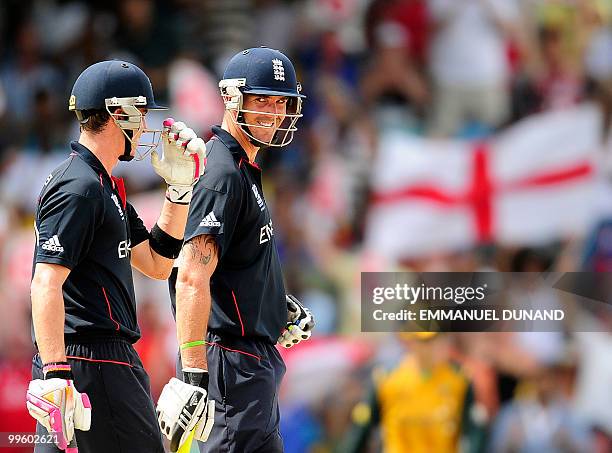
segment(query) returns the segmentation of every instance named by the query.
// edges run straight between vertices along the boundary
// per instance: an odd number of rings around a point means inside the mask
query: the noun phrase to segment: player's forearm
[[[181,239],[184,237],[184,232],[189,210],[189,205],[173,203],[166,199],[162,208],[157,224],[161,229],[174,238]]]
[[[177,338],[180,345],[188,345],[193,342],[205,341],[211,304],[210,284],[209,280],[193,274],[179,272],[176,287],[176,310]],[[182,347],[181,352],[182,366],[207,369],[206,350],[206,344],[196,346]]]
[[[185,227],[189,209],[189,205],[184,205],[178,204],[165,200],[163,207],[156,225],[164,232],[175,239],[182,239],[184,236]],[[171,272],[174,261],[175,260],[162,256],[152,249],[150,250],[154,266],[153,274],[159,276],[163,279],[167,278]]]
[[[62,290],[61,286],[56,285],[43,281],[35,276],[32,282],[31,288],[32,310],[32,316],[36,341],[41,359],[42,363],[57,362],[61,362],[66,361],[65,345],[64,340],[64,333],[65,311]]]

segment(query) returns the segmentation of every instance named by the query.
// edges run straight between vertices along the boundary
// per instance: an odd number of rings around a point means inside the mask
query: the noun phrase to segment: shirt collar
[[[223,129],[219,126],[213,126],[212,129],[213,134],[229,149],[233,156],[235,160],[239,162],[242,159],[249,162],[248,156],[244,150],[238,142],[230,133]]]
[[[106,170],[100,161],[88,148],[76,141],[71,141],[71,149],[84,161],[99,174],[103,174],[106,178],[110,179],[110,178]]]

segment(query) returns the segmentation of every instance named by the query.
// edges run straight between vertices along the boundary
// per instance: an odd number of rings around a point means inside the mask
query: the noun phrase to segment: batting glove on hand
[[[74,429],[89,431],[91,423],[91,405],[87,394],[78,392],[72,380],[56,378],[43,380],[39,379],[31,381],[26,392],[26,403],[29,414],[34,418],[52,434],[56,435],[56,445],[61,450],[66,450],[74,439]]]
[[[312,333],[315,323],[313,316],[309,309],[304,306],[298,299],[291,295],[286,295],[286,299],[288,311],[288,318],[286,327],[277,342],[286,348],[290,348],[296,344],[309,339]]]
[[[151,161],[156,173],[162,177],[168,185],[166,196],[171,202],[179,204],[189,204],[192,196],[193,186],[204,172],[206,149],[204,141],[196,136],[195,132],[182,122],[176,122],[171,118],[167,118],[163,123],[162,141],[163,145],[163,158],[160,158],[156,150],[151,153]]]
[[[207,391],[209,378],[207,371],[197,368],[184,368],[183,373],[185,382],[175,378],[171,378],[168,384],[164,386],[158,402],[156,411],[161,431],[170,441],[170,450],[175,453],[185,442],[194,429],[194,439],[204,442],[208,439],[214,423],[215,401],[209,400]]]

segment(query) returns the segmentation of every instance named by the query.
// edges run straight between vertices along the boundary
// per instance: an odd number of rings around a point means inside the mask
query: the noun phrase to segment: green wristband
[[[180,345],[180,349],[183,350],[194,347],[205,345],[207,343],[203,340],[197,340],[195,341],[187,342]]]

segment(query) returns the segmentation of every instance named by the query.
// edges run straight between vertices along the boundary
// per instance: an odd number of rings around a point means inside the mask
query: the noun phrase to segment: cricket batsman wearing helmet
[[[139,150],[141,135],[146,132],[145,115],[150,109],[165,109],[156,104],[150,81],[143,71],[131,63],[114,60],[96,63],[84,70],[75,82],[69,104],[80,123],[81,133],[78,142],[71,142],[71,155],[48,176],[40,195],[35,220],[36,240],[31,288],[33,329],[38,352],[33,359],[33,377],[26,394],[28,411],[37,421],[38,434],[53,433],[55,444],[37,444],[35,452],[81,451],[87,453],[129,452],[134,453],[164,453],[163,443],[150,393],[149,379],[133,346],[140,336],[137,321],[132,266],[151,278],[164,279],[170,274],[174,260],[179,254],[193,188],[204,169],[205,143],[183,124],[167,118],[162,132],[163,158],[155,151],[156,143],[147,144],[154,169],[169,185],[158,223],[148,232],[133,206],[126,199],[123,181],[110,175],[118,160],[130,161]]]
[[[221,127],[213,127],[214,136],[207,144],[208,170],[195,187],[185,234],[185,244],[170,279],[170,293],[175,311],[180,352],[181,380],[173,378],[161,394],[157,409],[162,430],[170,440],[173,452],[191,438],[208,441],[199,443],[200,452],[283,452],[283,445],[279,430],[278,390],[286,368],[276,348],[276,342],[287,348],[309,338],[314,324],[311,312],[292,296],[286,295],[272,222],[261,184],[261,170],[255,161],[258,152],[269,147],[283,147],[292,141],[301,112],[303,97],[292,62],[279,51],[262,47],[243,50],[229,61],[219,86],[226,109]],[[195,384],[202,389],[197,408],[193,409],[193,393],[184,389]],[[214,408],[214,426],[207,422]]]

